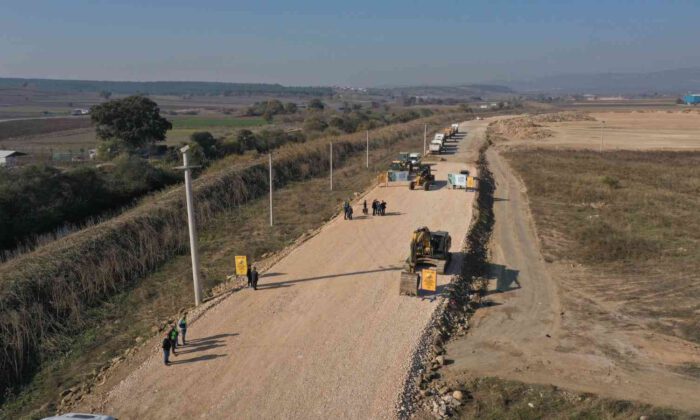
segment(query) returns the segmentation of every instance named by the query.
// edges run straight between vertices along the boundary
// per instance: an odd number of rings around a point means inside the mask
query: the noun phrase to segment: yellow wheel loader
[[[409,189],[413,190],[417,188],[415,187],[422,188],[427,191],[430,189],[430,185],[434,182],[435,178],[431,171],[431,167],[428,165],[422,165],[419,170],[414,180],[410,181],[409,185]]]
[[[445,274],[446,269],[451,259],[450,246],[451,248],[451,238],[448,232],[442,231],[431,232],[427,227],[422,227],[414,231],[410,244],[410,253],[405,266],[405,271],[401,272],[400,290],[400,294],[417,295],[418,291],[418,277],[417,272],[419,268],[433,268],[440,274]]]

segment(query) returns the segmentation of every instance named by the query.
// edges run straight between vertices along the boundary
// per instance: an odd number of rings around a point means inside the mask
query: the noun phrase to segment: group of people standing
[[[170,365],[169,356],[172,351],[173,356],[177,356],[176,349],[178,345],[178,336],[180,336],[182,341],[182,346],[186,346],[186,339],[187,325],[186,312],[179,320],[177,323],[173,323],[164,338],[162,344],[163,356],[165,365]]]
[[[385,201],[381,201],[374,199],[371,204],[372,208],[372,215],[378,215],[385,216],[386,212],[387,203]],[[344,220],[352,220],[353,210],[350,203],[347,199],[343,204],[344,212]],[[364,215],[368,215],[368,205],[367,200],[364,200],[363,205],[362,211]]]
[[[386,212],[386,209],[387,205],[385,201],[380,201],[375,199],[372,203],[372,215],[379,215],[384,216]],[[366,200],[365,202],[365,208],[366,206]]]

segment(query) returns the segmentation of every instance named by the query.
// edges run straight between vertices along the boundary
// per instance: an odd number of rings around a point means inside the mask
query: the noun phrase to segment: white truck
[[[453,129],[454,134],[459,133],[459,125],[458,123],[455,123],[451,124],[452,129]]]
[[[431,154],[439,154],[442,152],[443,148],[443,142],[439,140],[432,140],[429,146],[429,150]]]

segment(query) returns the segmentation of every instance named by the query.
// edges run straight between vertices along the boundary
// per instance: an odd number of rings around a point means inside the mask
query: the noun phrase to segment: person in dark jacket
[[[252,281],[252,285],[255,291],[256,290],[257,290],[258,277],[259,277],[257,270],[257,269],[253,266],[251,274]]]
[[[249,265],[247,268],[247,279],[248,283],[247,287],[249,288],[252,287],[252,281],[251,268]]]
[[[362,210],[364,215],[368,215],[368,211],[367,200],[364,200],[363,205],[363,210]]]
[[[385,201],[382,201],[380,205],[380,213],[383,217],[385,214],[386,210],[386,206],[387,206]]]
[[[171,347],[171,342],[169,334],[164,337],[162,344],[163,355],[164,359],[164,363],[165,365],[169,365],[170,363],[169,358]]]
[[[176,324],[173,324],[169,332],[169,337],[171,341],[171,346],[172,354],[177,357],[176,350],[178,339],[178,332]]]
[[[377,214],[377,204],[378,204],[376,199],[372,201],[372,214],[373,216]]]
[[[347,219],[352,220],[353,214],[353,210],[352,206],[349,206],[347,212]]]

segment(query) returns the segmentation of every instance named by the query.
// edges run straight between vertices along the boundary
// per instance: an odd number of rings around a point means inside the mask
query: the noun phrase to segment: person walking
[[[163,356],[165,366],[170,365],[169,357],[171,348],[171,342],[169,334],[164,337],[162,344]]]
[[[186,318],[187,314],[185,312],[178,322],[178,326],[180,330],[180,334],[182,341],[182,346],[186,345],[187,320]]]
[[[368,213],[367,200],[364,200],[363,205],[363,213],[365,216],[369,214]]]
[[[347,213],[348,215],[348,219],[351,220],[352,220],[353,213],[354,211],[351,205],[348,209]]]
[[[256,266],[253,266],[251,274],[252,280],[252,285],[255,291],[256,289],[257,291],[258,276],[259,278],[258,272],[255,267]]]
[[[386,202],[384,201],[382,201],[380,205],[380,212],[382,216],[384,216],[386,211]]]
[[[178,334],[177,328],[175,324],[173,324],[169,333],[169,337],[171,342],[171,346],[172,354],[177,357],[176,351]]]
[[[377,201],[376,199],[372,201],[372,211],[373,211],[372,215],[375,216],[377,213]]]
[[[349,202],[346,200],[344,203],[343,207],[344,209],[344,219],[347,220],[348,218],[348,214],[350,206]]]
[[[249,264],[247,268],[247,274],[246,272],[247,278],[247,286],[248,288],[252,287],[252,283],[251,268]]]

